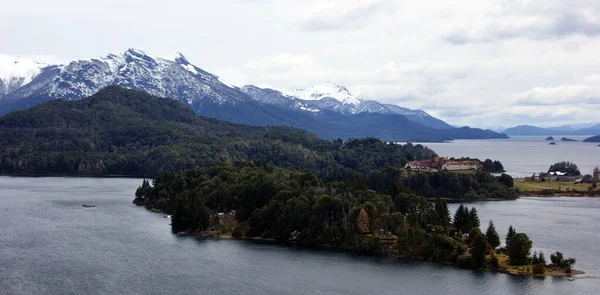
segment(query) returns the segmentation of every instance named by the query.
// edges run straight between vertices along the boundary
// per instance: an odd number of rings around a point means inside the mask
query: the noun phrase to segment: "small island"
[[[554,138],[551,136],[548,137],[544,140],[550,141],[554,141]]]
[[[574,142],[578,140],[576,140],[571,138],[563,137],[562,136],[561,141],[570,142]]]
[[[582,142],[600,142],[600,135],[598,135],[591,137],[587,138]]]

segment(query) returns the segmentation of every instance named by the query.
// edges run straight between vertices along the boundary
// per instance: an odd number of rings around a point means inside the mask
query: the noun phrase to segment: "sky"
[[[521,124],[547,126],[600,121],[600,0],[496,0],[431,1],[367,0],[198,0],[194,1],[120,0],[84,1],[0,0],[0,54],[29,57],[41,61],[52,62],[103,56],[131,48],[140,49],[153,56],[168,56],[180,51],[195,65],[219,76],[223,82],[234,85],[252,84],[287,91],[329,82],[339,83],[363,98],[423,110],[451,124],[499,129]]]

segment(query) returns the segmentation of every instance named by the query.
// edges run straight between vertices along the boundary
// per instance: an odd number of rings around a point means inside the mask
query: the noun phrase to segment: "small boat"
[[[83,204],[82,207],[88,208],[92,208],[97,207],[95,205],[85,204]]]
[[[164,218],[170,219],[171,217],[171,215],[165,215]]]
[[[574,281],[576,279],[574,278],[568,278],[569,281]]]

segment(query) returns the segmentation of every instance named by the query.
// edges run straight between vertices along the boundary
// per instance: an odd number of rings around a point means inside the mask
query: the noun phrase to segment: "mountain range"
[[[254,86],[232,87],[220,81],[218,77],[192,64],[181,54],[169,59],[150,56],[140,50],[130,49],[123,52],[99,58],[72,61],[63,65],[52,65],[33,62],[22,58],[15,60],[0,59],[0,115],[17,110],[25,109],[49,100],[79,100],[89,96],[110,85],[116,85],[145,92],[156,96],[172,98],[191,108],[198,115],[251,125],[264,126],[276,125],[297,127],[311,131],[325,139],[366,137],[370,136],[390,141],[434,141],[470,138],[507,138],[504,134],[469,127],[455,128],[421,110],[412,110],[371,100],[362,99],[351,94],[347,88],[333,83],[297,90],[290,94],[271,89],[265,89]]]
[[[561,135],[595,135],[600,134],[600,124],[586,128],[574,129],[567,126],[558,127],[555,129],[552,127],[548,128],[544,128],[535,126],[527,125],[521,125],[506,129],[502,132],[508,135],[519,136],[538,136]]]

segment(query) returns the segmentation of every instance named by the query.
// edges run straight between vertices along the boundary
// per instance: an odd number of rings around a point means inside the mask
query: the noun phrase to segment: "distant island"
[[[551,136],[548,137],[544,140],[553,141],[554,141],[554,138]]]
[[[550,142],[549,145],[557,145],[556,142]]]
[[[582,142],[600,142],[600,135],[598,135],[591,137],[587,138]]]
[[[585,128],[576,129],[570,128],[562,128],[558,127],[544,128],[528,125],[521,125],[506,129],[502,132],[510,136],[554,136],[558,135],[562,136],[566,136],[598,134],[600,133],[600,124],[599,124]]]
[[[562,136],[561,141],[570,142],[574,142],[578,140],[576,140],[571,138],[563,137]]]

